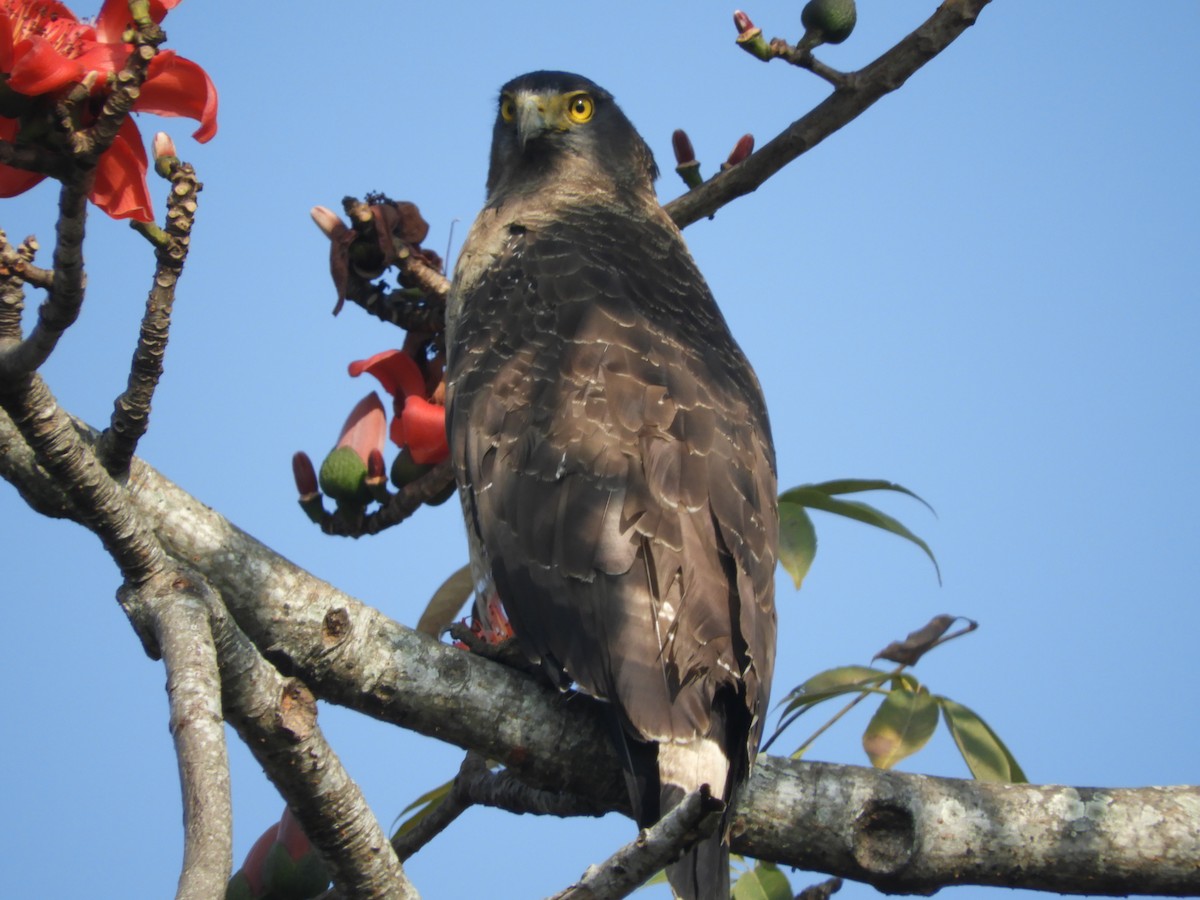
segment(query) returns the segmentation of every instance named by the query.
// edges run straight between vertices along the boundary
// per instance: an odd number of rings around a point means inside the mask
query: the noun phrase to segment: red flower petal
[[[81,79],[85,72],[84,66],[76,59],[65,57],[50,41],[35,35],[18,42],[13,49],[13,60],[7,86],[18,93],[34,96],[49,92]]]
[[[303,831],[301,825],[291,812],[290,807],[286,807],[278,826],[277,842],[283,844],[289,856],[293,861],[297,861],[313,850],[312,845]]]
[[[6,10],[0,8],[0,73],[8,73],[11,69],[14,57],[14,37],[12,23]]]
[[[148,163],[140,132],[131,118],[127,118],[110,148],[99,159],[89,199],[114,219],[130,218],[147,222],[153,221],[150,198],[146,178]]]
[[[404,440],[402,444],[407,445],[415,462],[419,464],[436,464],[447,458],[449,453],[445,422],[445,406],[431,403],[420,396],[410,396],[405,403],[403,411],[398,421],[402,423]]]
[[[46,177],[40,174],[0,164],[0,198],[9,198],[17,196],[27,191],[42,181]]]
[[[264,867],[267,854],[276,841],[278,834],[278,823],[274,823],[258,838],[247,855],[241,870],[249,883],[252,892],[255,897],[261,897],[264,892]]]
[[[425,385],[422,373],[412,357],[400,350],[390,350],[376,354],[368,359],[352,362],[349,366],[349,374],[354,378],[365,372],[375,377],[386,391],[395,398],[414,396],[422,396],[425,392]]]
[[[344,425],[336,447],[349,446],[366,462],[374,449],[381,453],[385,445],[387,426],[386,415],[382,403],[376,394],[373,392],[359,401],[351,412]]]
[[[163,50],[152,59],[138,100],[134,105],[135,110],[166,116],[184,116],[200,121],[200,126],[192,135],[197,141],[206,142],[216,134],[217,124],[218,97],[214,84],[201,66],[168,50]]]
[[[89,40],[84,43],[76,58],[85,71],[93,71],[104,77],[121,70],[124,66],[132,50],[131,45],[116,43],[106,43]]]
[[[38,173],[20,169],[0,164],[0,198],[7,198],[16,196],[25,192],[40,182],[45,176]],[[0,140],[12,141],[19,131],[19,123],[12,119],[0,118]]]

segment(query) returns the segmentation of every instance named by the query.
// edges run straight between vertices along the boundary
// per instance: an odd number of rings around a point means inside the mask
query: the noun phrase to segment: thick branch
[[[752,192],[782,168],[854,119],[885,95],[901,87],[910,76],[944,49],[974,22],[989,0],[946,0],[936,12],[916,30],[860,71],[848,74],[844,85],[836,90],[824,101],[742,162],[715,176],[706,183],[666,204],[665,209],[680,228],[708,216],[733,199]]]
[[[350,897],[379,900],[415,900],[418,896],[356,783],[350,777],[318,726],[315,697],[299,679],[285,678],[265,660],[228,615],[222,602],[210,596],[210,608],[221,666],[225,714],[292,809],[309,840],[319,849],[335,874],[335,881]]]
[[[175,571],[168,571],[139,586],[124,589],[118,594],[135,627],[152,639],[163,660],[167,675],[167,691],[171,710],[170,724],[179,766],[184,811],[185,851],[176,900],[203,900],[223,894],[232,864],[232,815],[229,774],[221,702],[221,683],[215,646],[209,623],[209,605],[190,588],[199,580],[182,577]]]
[[[94,436],[79,434],[69,416],[61,410],[40,376],[33,374],[8,385],[0,384],[0,406],[8,413],[4,418],[6,434],[0,445],[20,443],[33,449],[37,463],[45,467],[30,478],[28,483],[44,488],[46,472],[51,475],[63,492],[63,509],[78,510],[78,520],[98,536],[127,581],[138,583],[148,579],[162,568],[164,558],[160,546],[124,493],[98,463],[93,452]],[[10,423],[20,432],[18,436],[7,429]]]
[[[1001,785],[891,773],[864,768],[764,758],[736,812],[732,849],[747,855],[869,882],[889,891],[925,893],[950,884],[1002,885],[1070,893],[1200,895],[1200,787],[1107,790],[1051,786]],[[526,676],[412,632],[285,561],[136,459],[129,484],[133,501],[174,555],[190,559],[223,593],[227,604],[257,643],[283,656],[321,697],[495,758],[539,787],[578,793],[615,808],[626,808],[624,786],[596,704],[588,698],[558,694]],[[9,479],[39,481],[41,473],[0,460]],[[12,425],[0,415],[0,447],[11,441]]]
[[[756,770],[747,801],[738,808],[745,827],[733,847],[753,856],[868,882],[889,893],[931,893],[941,887],[958,884],[1006,886],[1066,893],[1196,895],[1200,892],[1200,787],[1162,787],[1111,789],[999,784],[880,771],[870,768],[765,758]]]

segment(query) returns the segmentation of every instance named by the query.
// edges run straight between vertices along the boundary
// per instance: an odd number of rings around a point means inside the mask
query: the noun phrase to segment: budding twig
[[[152,397],[162,374],[177,284],[186,261],[197,205],[197,195],[202,188],[191,165],[179,161],[173,154],[173,147],[155,137],[156,150],[171,151],[171,156],[160,156],[156,162],[168,160],[164,166],[171,188],[168,195],[165,228],[154,230],[162,237],[154,242],[156,262],[126,389],[115,401],[109,427],[104,432],[97,447],[98,456],[108,471],[118,478],[127,473],[138,443],[148,428]]]

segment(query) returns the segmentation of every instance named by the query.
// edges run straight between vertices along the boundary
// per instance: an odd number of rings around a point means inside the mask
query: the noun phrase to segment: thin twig
[[[812,50],[792,45],[782,38],[773,38],[769,43],[770,57],[782,59],[792,65],[808,70],[837,88],[850,86],[853,76],[830,67],[813,56]]]
[[[51,354],[63,332],[77,319],[84,297],[84,272],[82,246],[85,231],[88,178],[64,182],[60,195],[56,245],[54,252],[53,279],[46,298],[38,309],[38,320],[29,338],[0,350],[0,381],[18,379],[40,367]]]
[[[86,130],[72,132],[70,137],[72,149],[79,163],[91,167],[111,145],[139,97],[141,88],[146,79],[150,63],[157,53],[158,47],[167,37],[159,26],[148,18],[135,24],[133,35],[134,49],[115,78],[115,86],[110,90],[96,119]]]
[[[53,270],[37,267],[32,262],[40,248],[37,239],[32,235],[27,237],[15,248],[9,243],[6,235],[0,229],[0,275],[16,278],[20,281],[33,287],[49,289],[53,282]],[[15,335],[19,337],[19,333],[11,333],[0,328],[0,337],[6,338]]]
[[[450,291],[450,282],[442,272],[430,265],[418,255],[413,253],[407,244],[395,239],[401,283],[416,288],[428,297],[444,302]],[[417,330],[430,330],[422,328]]]
[[[848,75],[846,84],[833,92],[828,98],[742,162],[667,204],[664,208],[680,228],[707,217],[735,198],[752,192],[785,166],[857,117],[882,97],[902,86],[909,77],[939,53],[976,21],[982,9],[991,0],[945,0],[936,12],[921,26],[863,69]]]
[[[118,479],[126,474],[138,443],[148,428],[152,398],[162,373],[177,285],[186,260],[197,207],[197,194],[202,188],[190,163],[177,163],[172,166],[169,179],[171,186],[167,203],[165,241],[155,249],[156,263],[126,390],[115,400],[109,427],[102,436],[97,448],[99,458],[109,472]]]
[[[346,287],[345,298],[381,320],[406,330],[417,331],[435,334],[445,330],[445,304],[443,295],[427,294],[416,288],[395,290],[380,282],[374,282],[358,277],[351,277]]]
[[[795,900],[827,900],[843,886],[843,878],[833,877],[804,889],[796,895]]]
[[[517,814],[548,815],[559,817],[589,816],[600,817],[609,811],[608,805],[569,793],[536,789],[531,787],[506,769],[495,772],[484,766],[460,774],[455,785],[471,802]]]
[[[319,524],[325,534],[354,537],[376,534],[407,519],[423,505],[436,498],[454,483],[453,467],[447,459],[391,495],[387,503],[372,513],[354,513],[341,509],[334,513],[323,513]]]
[[[718,826],[725,809],[724,805],[702,789],[689,795],[651,827],[641,832],[635,840],[625,845],[601,865],[591,867],[576,884],[555,895],[551,900],[615,900],[628,896],[654,874],[678,859],[687,848],[697,840],[711,835]]]
[[[434,808],[429,810],[407,829],[399,829],[392,837],[391,844],[401,862],[406,861],[452,824],[460,815],[472,806],[474,802],[460,786],[460,782],[470,773],[479,768],[486,768],[486,759],[474,751],[468,751],[452,784],[450,789]]]

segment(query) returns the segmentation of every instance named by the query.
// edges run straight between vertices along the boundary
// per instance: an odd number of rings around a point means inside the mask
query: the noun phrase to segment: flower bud
[[[294,454],[292,462],[294,478],[298,493],[302,499],[318,492],[318,482],[316,473],[311,460],[305,452],[301,451]]]
[[[726,161],[721,166],[722,171],[726,170],[742,162],[752,154],[754,146],[754,137],[750,134],[745,134],[738,140]]]
[[[319,484],[324,493],[335,500],[339,505],[365,506],[369,498],[365,490],[365,482],[367,475],[367,464],[352,446],[339,446],[329,453],[321,465],[319,476]]]
[[[312,219],[325,235],[331,239],[336,238],[348,228],[334,211],[322,206],[315,206],[309,211]]]
[[[687,133],[682,129],[677,129],[673,132],[672,139],[672,144],[677,164],[681,165],[693,162],[696,160],[693,146]]]
[[[799,44],[800,49],[810,49],[821,44],[838,44],[848,39],[856,24],[857,12],[854,0],[810,0],[802,10],[801,21],[806,30]]]
[[[747,32],[755,28],[754,24],[746,13],[740,10],[735,10],[733,16],[735,26],[740,34]]]
[[[329,871],[320,855],[307,839],[289,808],[282,817],[278,827],[278,838],[267,854],[263,868],[263,881],[271,896],[283,900],[315,897],[328,887],[330,880]]]
[[[164,132],[157,132],[154,136],[152,143],[152,153],[154,160],[154,165],[156,173],[165,178],[169,178],[172,170],[179,162],[176,149],[172,139]]]
[[[374,500],[382,504],[386,503],[390,498],[387,486],[387,469],[382,450],[372,448],[369,453],[367,461],[367,475],[365,481],[366,488]]]

